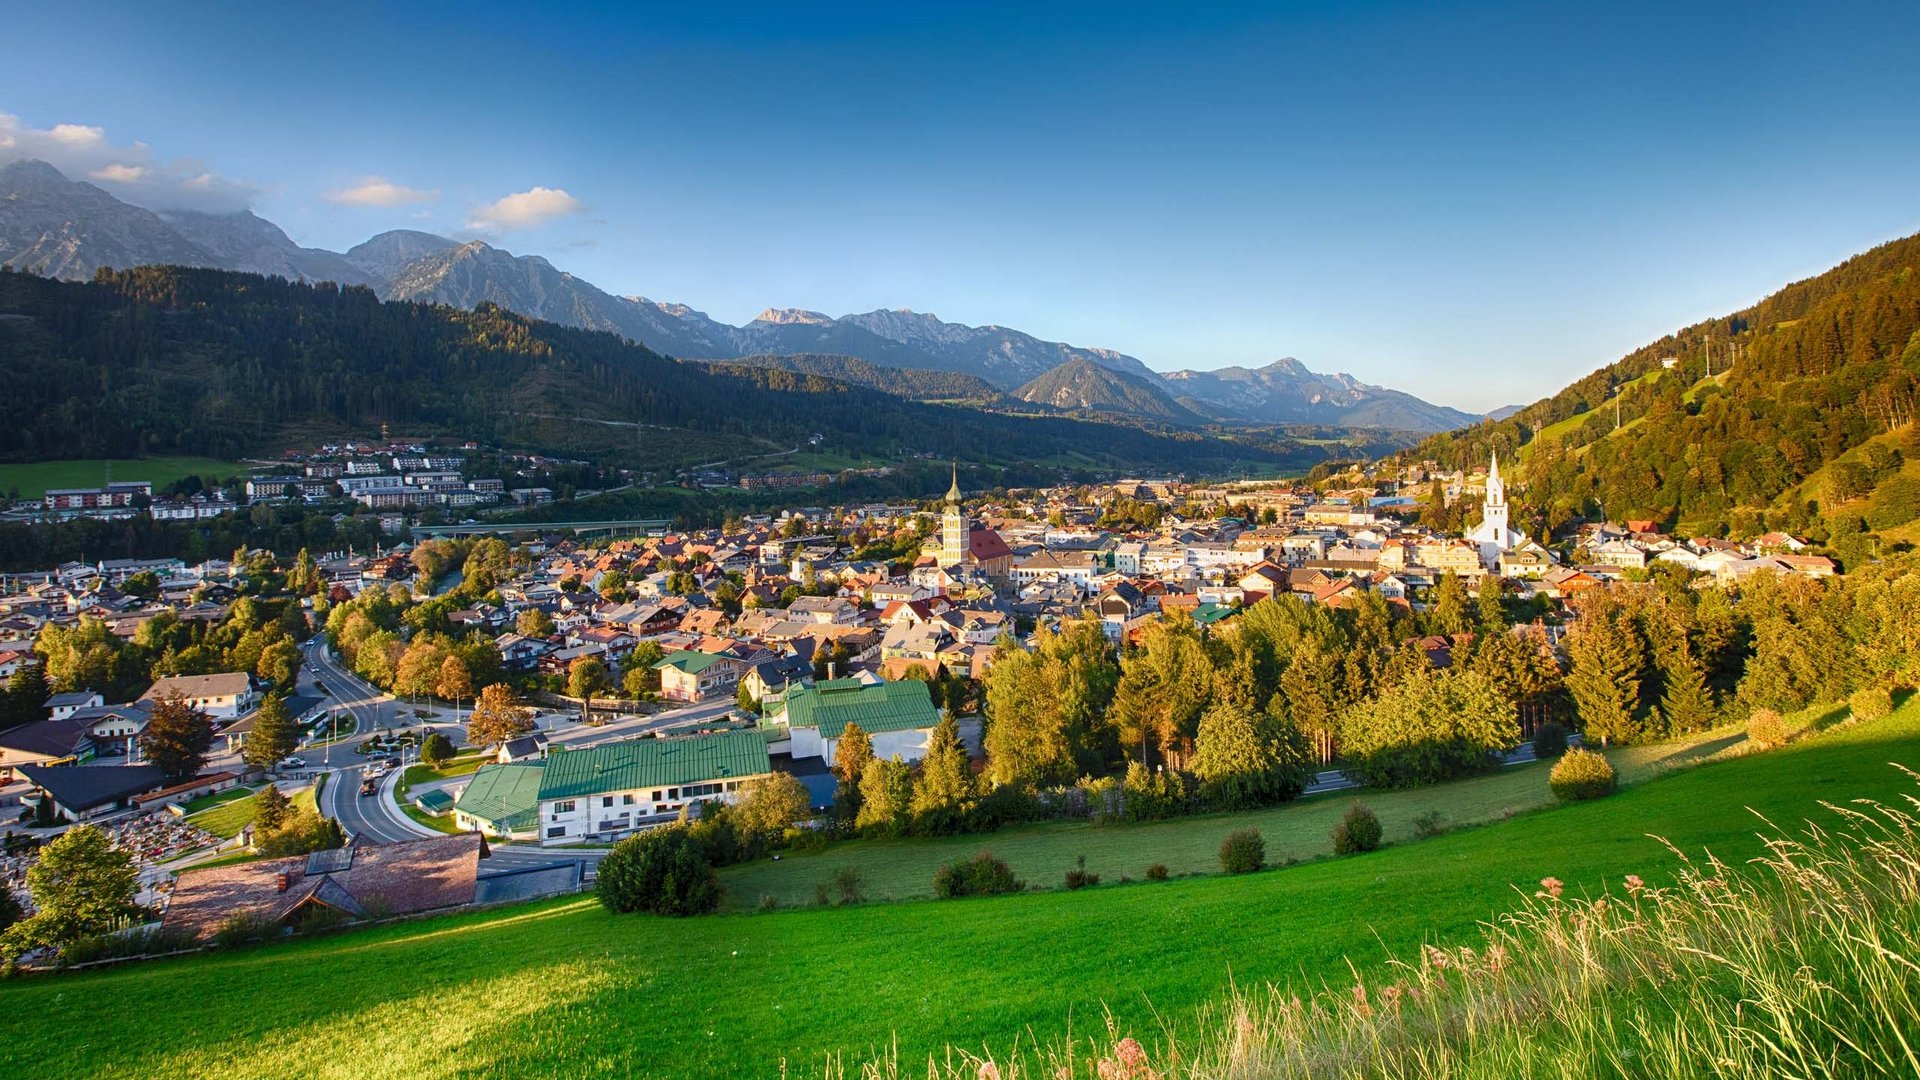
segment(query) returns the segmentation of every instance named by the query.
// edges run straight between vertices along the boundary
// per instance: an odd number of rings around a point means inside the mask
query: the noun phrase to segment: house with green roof
[[[759,730],[749,729],[677,738],[641,738],[580,749],[552,751],[544,762],[537,794],[539,838],[543,844],[553,845],[615,839],[639,828],[676,816],[688,803],[706,800],[735,802],[749,784],[772,775],[766,737]]]
[[[745,668],[743,661],[732,655],[683,650],[669,654],[652,666],[660,675],[662,697],[675,701],[698,702],[716,694],[732,695]]]
[[[456,825],[463,831],[477,830],[497,838],[530,839],[537,837],[540,817],[538,797],[545,763],[536,761],[531,763],[489,764],[476,771],[459,791],[452,805]]]
[[[785,697],[785,718],[791,735],[793,757],[819,757],[830,767],[834,762],[835,745],[849,722],[856,724],[871,737],[876,756],[885,758],[897,755],[909,762],[924,756],[929,736],[939,720],[926,683],[915,679],[866,684],[854,679],[838,679],[789,690]]]

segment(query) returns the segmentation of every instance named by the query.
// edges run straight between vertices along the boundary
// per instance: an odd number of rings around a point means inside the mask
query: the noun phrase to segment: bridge
[[[671,521],[667,519],[631,519],[623,520],[532,522],[489,522],[457,525],[415,526],[411,531],[416,538],[445,538],[495,535],[512,536],[567,530],[581,537],[611,537],[625,535],[658,536],[670,531]]]

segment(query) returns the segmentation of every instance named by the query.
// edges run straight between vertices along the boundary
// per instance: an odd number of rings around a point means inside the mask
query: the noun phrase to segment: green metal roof
[[[691,675],[698,674],[719,661],[728,658],[721,655],[683,650],[668,655],[653,665],[654,670],[672,667]]]
[[[436,814],[444,812],[453,805],[454,799],[443,790],[435,789],[420,794],[413,800],[418,807],[424,811]]]
[[[490,823],[502,830],[521,830],[535,828],[538,822],[538,797],[544,770],[543,763],[495,764],[484,766],[474,773],[452,807],[457,811]]]
[[[918,680],[901,680],[867,685],[849,679],[823,682],[813,687],[802,687],[789,690],[784,700],[789,727],[814,727],[826,738],[838,737],[848,722],[853,722],[870,735],[886,732],[933,728],[938,722],[939,716],[932,703],[927,684]]]
[[[1239,613],[1239,609],[1232,606],[1208,603],[1200,605],[1190,614],[1197,624],[1208,625],[1220,621]]]
[[[640,739],[575,750],[550,752],[538,793],[538,801],[586,796],[607,792],[655,788],[760,776],[771,772],[765,737],[755,729],[669,739]]]

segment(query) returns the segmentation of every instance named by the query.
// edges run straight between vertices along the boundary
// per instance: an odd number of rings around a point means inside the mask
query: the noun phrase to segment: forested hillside
[[[0,434],[0,461],[184,453],[226,458],[277,452],[317,437],[374,433],[383,422],[411,436],[446,435],[658,468],[782,451],[821,435],[820,449],[902,457],[928,454],[969,460],[1189,472],[1311,466],[1324,450],[1258,433],[1231,439],[1057,419],[1012,417],[921,403],[802,372],[675,362],[615,336],[539,322],[484,304],[472,311],[378,300],[371,291],[211,270],[147,267],[74,283],[0,271],[0,357],[7,363],[10,422]]]
[[[1700,323],[1656,341],[1510,417],[1430,438],[1405,455],[1454,467],[1483,464],[1491,450],[1520,463],[1521,498],[1538,526],[1556,527],[1578,516],[1645,517],[1688,532],[1751,532],[1778,526],[1821,534],[1859,529],[1854,501],[1870,508],[1875,485],[1912,483],[1901,472],[1905,457],[1920,457],[1907,444],[1920,386],[1920,235],[1869,250],[1816,277],[1790,285],[1746,310]],[[1911,507],[1875,513],[1874,528],[1890,528],[1920,515],[1920,498]],[[1831,486],[1824,468],[1846,455],[1845,479]]]
[[[1004,396],[990,384],[975,376],[951,371],[885,367],[851,356],[827,354],[760,354],[709,363],[722,368],[737,366],[775,369],[819,376],[915,400],[928,401],[958,401],[973,404],[988,404],[1000,401]]]

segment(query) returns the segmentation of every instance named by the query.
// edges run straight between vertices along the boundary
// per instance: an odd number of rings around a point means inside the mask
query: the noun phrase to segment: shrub
[[[455,749],[448,736],[436,731],[427,737],[420,749],[420,759],[437,770],[455,756]]]
[[[1558,757],[1568,749],[1568,731],[1566,727],[1554,721],[1546,721],[1536,727],[1532,741],[1535,757],[1543,760]]]
[[[233,947],[263,942],[282,933],[284,928],[274,921],[256,914],[244,913],[230,917],[215,930],[211,937],[212,944],[222,947]]]
[[[683,916],[712,912],[719,906],[722,890],[714,870],[700,845],[684,826],[669,826],[631,836],[615,845],[599,865],[596,892],[603,905],[617,913],[642,911],[666,915]]]
[[[1785,745],[1789,738],[1785,720],[1779,712],[1772,709],[1762,708],[1754,711],[1750,716],[1747,727],[1748,740],[1760,749],[1772,749]]]
[[[122,933],[83,937],[60,948],[55,964],[63,968],[102,960],[153,956],[197,948],[198,942],[194,934],[185,930],[154,927],[131,930]]]
[[[1265,850],[1264,841],[1257,829],[1243,828],[1230,833],[1221,844],[1219,856],[1222,867],[1228,873],[1246,873],[1260,870],[1264,864]]]
[[[1886,716],[1892,711],[1893,704],[1890,692],[1885,687],[1872,687],[1855,692],[1848,700],[1853,719],[1867,721],[1876,720]]]
[[[951,898],[1019,892],[1025,888],[1025,883],[1016,877],[1008,863],[983,849],[970,858],[956,861],[939,869],[933,877],[934,895],[939,898]]]
[[[1067,889],[1072,890],[1098,885],[1101,879],[1099,874],[1087,871],[1085,867],[1086,860],[1084,855],[1080,855],[1077,860],[1075,867],[1067,871],[1064,877],[1064,884]]]
[[[763,912],[770,912],[776,910],[779,906],[779,902],[777,897],[771,894],[763,894],[758,906],[759,911]]]
[[[1606,796],[1616,790],[1617,778],[1613,768],[1604,755],[1580,747],[1568,751],[1553,768],[1549,777],[1550,787],[1557,798],[1568,801],[1592,799]]]
[[[1363,803],[1355,802],[1348,809],[1340,822],[1335,825],[1331,832],[1334,851],[1337,856],[1372,851],[1380,847],[1383,836],[1383,829],[1375,813]]]
[[[847,866],[833,872],[830,881],[840,904],[856,904],[863,900],[861,873],[857,867]]]
[[[1513,705],[1499,686],[1481,673],[1460,669],[1415,672],[1379,695],[1347,712],[1341,726],[1341,743],[1348,776],[1371,788],[1406,788],[1487,773],[1499,768],[1504,754],[1522,740]]]
[[[1150,881],[1164,881],[1168,879],[1169,875],[1168,867],[1162,863],[1150,864],[1146,871],[1146,878]]]
[[[830,886],[828,882],[822,881],[815,884],[813,902],[815,906],[824,907],[830,905]]]
[[[1415,838],[1429,839],[1446,833],[1445,815],[1437,810],[1429,810],[1416,817],[1413,824]]]

